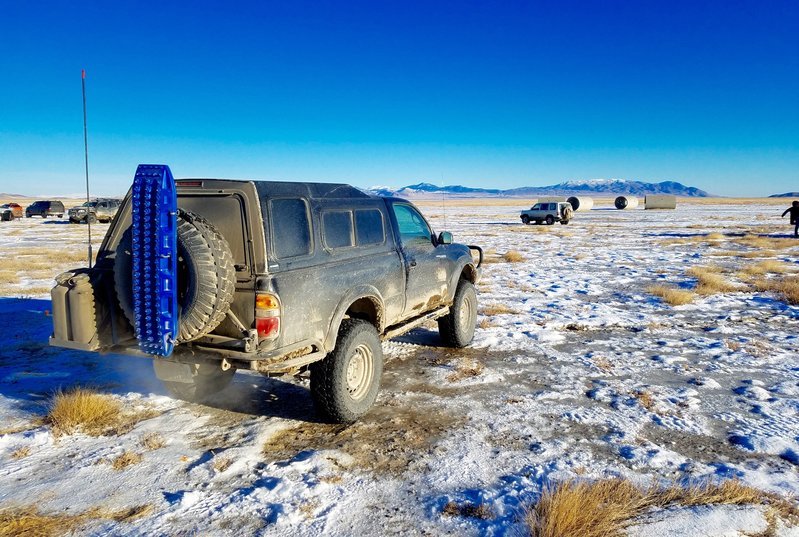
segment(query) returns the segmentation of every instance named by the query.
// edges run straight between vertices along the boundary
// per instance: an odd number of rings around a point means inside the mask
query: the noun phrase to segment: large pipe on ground
[[[616,208],[620,210],[636,208],[639,204],[639,199],[635,196],[618,196],[615,200],[614,204]]]
[[[676,209],[677,201],[675,195],[647,195],[645,198],[645,209]]]
[[[572,196],[567,199],[567,203],[570,203],[574,211],[588,211],[593,207],[594,203],[592,198],[588,197],[580,197]]]

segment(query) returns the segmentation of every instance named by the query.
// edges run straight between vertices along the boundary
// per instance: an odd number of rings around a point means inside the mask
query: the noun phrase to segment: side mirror
[[[437,242],[437,244],[444,245],[452,244],[453,240],[453,237],[451,233],[445,231],[440,233]]]

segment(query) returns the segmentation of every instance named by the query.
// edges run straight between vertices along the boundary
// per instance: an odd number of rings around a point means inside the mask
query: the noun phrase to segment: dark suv
[[[227,386],[236,369],[249,369],[271,376],[309,372],[311,391],[317,409],[331,421],[352,422],[369,409],[377,397],[383,365],[381,342],[435,319],[444,344],[454,347],[468,346],[473,337],[478,306],[474,284],[479,280],[482,249],[453,243],[451,233],[435,234],[420,211],[405,199],[373,197],[349,185],[206,179],[188,179],[175,181],[176,205],[153,216],[152,200],[168,198],[167,194],[139,192],[136,181],[102,243],[94,269],[78,269],[59,276],[53,294],[54,345],[100,352],[121,352],[154,357],[155,372],[173,394],[185,399],[200,399]],[[172,216],[176,230],[176,257],[169,254],[169,234],[151,239],[153,226],[170,229]],[[169,293],[176,294],[176,315],[169,312]],[[160,316],[166,322],[153,329],[152,319]],[[174,260],[176,283],[168,276]],[[168,275],[158,283],[148,275]],[[137,179],[150,169],[140,165]]]
[[[45,219],[49,216],[56,216],[60,218],[65,214],[65,209],[63,204],[61,201],[39,200],[27,207],[25,211],[25,215],[28,219],[33,216],[40,216]]]

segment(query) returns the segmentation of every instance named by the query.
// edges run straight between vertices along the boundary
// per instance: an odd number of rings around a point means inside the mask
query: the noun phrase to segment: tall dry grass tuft
[[[503,258],[506,262],[511,263],[517,263],[525,261],[525,257],[519,252],[515,250],[510,250],[503,254]]]
[[[78,431],[95,436],[110,434],[123,434],[131,430],[138,422],[157,416],[158,412],[150,408],[138,409],[124,409],[120,403],[110,395],[101,394],[87,388],[78,387],[65,392],[61,390],[55,394],[50,404],[48,413],[44,422],[51,424],[54,435],[71,434]]]
[[[112,510],[97,508],[78,514],[64,514],[58,513],[44,514],[36,506],[17,506],[0,509],[0,537],[52,537],[71,534],[90,521],[100,519],[113,520],[117,522],[128,522],[151,515],[154,511],[154,507],[150,504],[145,504],[119,510]]]
[[[651,294],[660,298],[669,305],[676,306],[688,304],[692,302],[695,296],[693,292],[683,290],[663,285],[654,285],[647,288],[647,291]]]
[[[748,275],[781,274],[791,270],[791,265],[782,261],[774,260],[766,260],[751,264],[748,265],[742,269],[742,272]]]
[[[799,305],[799,276],[793,275],[776,278],[761,278],[752,282],[753,287],[757,290],[763,292],[772,292],[776,293],[780,300],[792,305]]]
[[[703,295],[707,295],[721,293],[735,292],[741,290],[738,287],[727,280],[719,273],[721,269],[719,267],[709,266],[705,267],[697,266],[689,268],[686,272],[688,275],[697,279],[696,293]]]
[[[777,517],[790,524],[799,524],[799,508],[792,502],[775,494],[762,491],[733,480],[720,483],[708,483],[701,485],[639,488],[624,479],[609,479],[592,482],[586,482],[570,480],[544,490],[540,501],[527,511],[526,520],[532,537],[614,537],[623,535],[624,529],[633,523],[635,518],[654,508],[665,508],[677,505],[687,506],[708,505],[759,505],[767,507],[770,514],[767,518],[771,530],[775,529]]]
[[[56,393],[52,401],[46,419],[57,433],[70,434],[79,430],[89,434],[100,434],[115,424],[122,410],[120,403],[110,396],[97,393],[87,388],[75,388],[66,392],[60,391]]]

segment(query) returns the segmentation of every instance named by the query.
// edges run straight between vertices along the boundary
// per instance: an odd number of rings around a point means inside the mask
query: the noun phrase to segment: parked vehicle
[[[26,208],[25,215],[28,219],[33,216],[40,216],[45,219],[49,216],[56,216],[60,218],[65,214],[65,209],[63,204],[61,201],[53,200],[38,200]]]
[[[53,293],[53,345],[99,352],[121,352],[154,357],[155,373],[175,396],[199,400],[228,386],[236,369],[249,369],[271,376],[310,372],[310,387],[315,406],[329,421],[353,422],[370,408],[377,396],[383,364],[380,340],[392,338],[435,319],[444,345],[463,348],[473,340],[477,309],[475,285],[481,275],[482,249],[454,243],[448,231],[436,235],[420,211],[405,199],[373,197],[349,185],[205,179],[177,180],[177,286],[179,321],[173,332],[146,340],[146,321],[136,309],[133,288],[146,292],[139,282],[142,261],[133,253],[150,239],[137,239],[142,228],[130,224],[150,208],[136,209],[142,196],[128,194],[105,237],[94,268],[73,270],[58,277]],[[147,341],[172,346],[168,357],[152,356]]]
[[[118,199],[105,198],[88,201],[79,206],[69,208],[68,214],[70,223],[80,223],[86,221],[92,223],[99,222],[110,222],[116,214],[122,202]]]
[[[10,221],[16,218],[22,218],[23,214],[22,206],[16,203],[13,202],[0,205],[0,220],[5,221]]]
[[[530,210],[521,211],[520,216],[522,223],[526,224],[537,223],[545,223],[549,225],[559,222],[564,225],[568,224],[573,216],[573,209],[570,203],[566,202],[544,202],[533,205]]]

